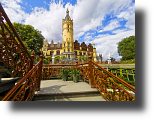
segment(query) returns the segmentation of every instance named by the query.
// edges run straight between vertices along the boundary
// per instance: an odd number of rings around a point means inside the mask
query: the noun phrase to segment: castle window
[[[69,32],[69,29],[68,30]]]
[[[43,51],[46,51],[46,48],[44,48]]]
[[[68,27],[69,29],[69,24]]]
[[[79,52],[79,55],[82,56],[82,52]]]
[[[57,54],[58,55],[60,55],[60,51],[58,49]]]
[[[68,49],[68,52],[70,52],[70,49]]]
[[[53,51],[50,51],[50,55],[53,55]]]
[[[68,44],[68,47],[70,47],[70,44]]]

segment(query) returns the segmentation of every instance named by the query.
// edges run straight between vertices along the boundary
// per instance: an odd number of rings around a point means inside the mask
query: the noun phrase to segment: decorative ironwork
[[[67,65],[63,64],[65,65],[61,64],[56,64],[58,65],[55,64],[53,65],[43,65],[42,70],[42,75],[41,79],[44,80],[50,79],[53,78],[61,78],[62,76],[60,73],[61,69],[69,68],[70,70],[70,67],[76,66],[74,65],[70,65],[72,64]]]
[[[40,89],[41,73],[43,61],[43,52],[40,57],[40,61],[23,77],[7,94],[2,100],[3,101],[11,100],[12,101],[31,101],[33,97],[36,90],[40,90]]]
[[[23,76],[32,68],[33,60],[31,56],[29,54],[26,48],[22,42],[22,41],[16,31],[6,14],[0,3],[0,60],[14,70],[13,71],[12,73],[14,74],[18,73]],[[9,29],[6,24],[7,23],[9,27]],[[5,20],[6,23],[4,23]]]
[[[80,74],[82,77],[83,81],[85,81],[90,82],[89,77],[90,72],[89,69],[90,69],[89,66],[83,66],[78,68],[80,72]]]
[[[82,65],[82,67],[78,67],[79,70],[81,75],[82,75],[83,79],[87,80],[87,81],[91,82],[91,88],[96,87],[97,89],[107,101],[134,101],[135,99],[135,87],[134,87],[121,79],[116,76],[92,61],[90,56],[89,59],[89,63],[79,64],[77,66]],[[85,64],[90,64],[87,66],[83,65]],[[91,72],[90,73],[92,67],[93,71]],[[119,84],[117,83],[118,81],[119,83]]]

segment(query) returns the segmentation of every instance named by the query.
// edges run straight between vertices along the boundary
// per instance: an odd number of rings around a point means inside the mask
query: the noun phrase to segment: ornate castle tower
[[[62,25],[63,31],[62,29],[63,40],[62,47],[63,51],[62,49],[63,55],[64,55],[68,58],[73,58],[74,54],[74,47],[73,32],[73,19],[72,21],[69,15],[69,11],[67,8],[66,15],[65,19],[62,20]]]

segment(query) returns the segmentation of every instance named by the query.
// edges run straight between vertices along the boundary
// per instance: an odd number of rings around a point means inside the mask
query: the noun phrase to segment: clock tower
[[[65,56],[70,59],[71,58],[73,58],[74,54],[74,47],[73,32],[73,19],[72,21],[69,15],[69,11],[67,8],[66,15],[65,19],[62,20],[62,33],[63,37],[62,48],[63,50],[62,51],[64,56]]]

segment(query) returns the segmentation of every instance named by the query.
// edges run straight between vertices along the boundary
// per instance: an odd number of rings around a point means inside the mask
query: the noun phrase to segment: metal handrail
[[[105,69],[94,62],[92,61],[93,64],[102,70],[110,76],[112,77],[127,87],[134,92],[135,92],[135,87],[134,87],[123,80],[113,74]]]
[[[10,28],[13,32],[14,34],[17,38],[20,43],[24,49],[24,50],[28,56],[31,60],[32,62],[32,59],[30,55],[22,41],[14,27],[11,22],[4,10],[0,2],[0,12],[5,19],[8,24]]]
[[[1,101],[5,101],[9,100],[11,96],[13,96],[16,91],[23,85],[25,85],[24,89],[25,87],[24,91],[29,87],[33,86],[29,84],[32,83],[32,80],[28,80],[31,78],[30,76],[33,74],[31,73],[38,71],[39,73],[40,74],[35,76],[38,76],[36,82],[35,82],[37,86],[36,87],[33,91],[38,90],[40,90],[41,73],[42,71],[43,55],[43,52],[40,57],[40,61],[25,75],[13,88],[9,91]],[[33,97],[33,95],[30,97],[26,99],[29,100],[30,98],[30,101]],[[13,98],[14,101],[15,97],[16,99],[18,95],[15,95]],[[23,97],[21,96],[19,101],[23,100]],[[19,91],[21,90],[19,90],[18,93],[23,93]],[[36,77],[32,77],[33,78],[37,78]],[[31,93],[30,91],[29,93]]]

